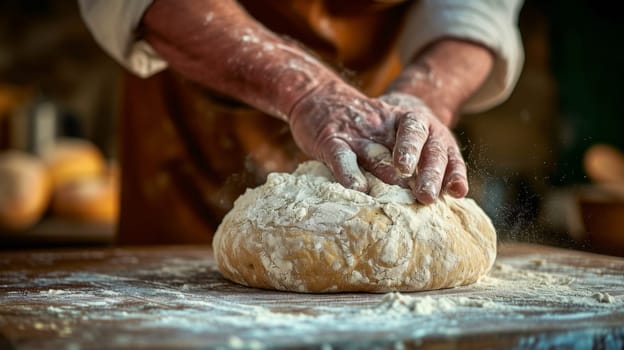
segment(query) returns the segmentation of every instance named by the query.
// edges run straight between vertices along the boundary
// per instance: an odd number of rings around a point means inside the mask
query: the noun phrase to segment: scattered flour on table
[[[266,305],[250,305],[222,300],[210,306],[224,313],[218,322],[234,327],[254,327],[258,329],[250,332],[256,335],[282,328],[296,330],[312,329],[321,324],[333,329],[346,329],[372,323],[372,327],[379,330],[385,327],[393,328],[399,322],[425,318],[435,322],[443,320],[449,316],[456,317],[481,315],[516,315],[522,319],[526,319],[526,314],[550,310],[562,310],[572,306],[584,309],[583,315],[624,308],[624,295],[613,296],[606,292],[598,292],[592,288],[583,287],[583,280],[572,278],[567,275],[530,270],[513,266],[509,264],[497,263],[489,274],[460,295],[452,295],[453,289],[448,289],[448,294],[436,295],[432,293],[401,293],[395,292],[386,294],[376,303],[364,305],[347,304],[343,306],[335,306],[329,302],[326,306],[298,307],[296,303],[283,302],[287,307],[273,307]],[[181,304],[200,306],[208,306],[212,303],[205,299],[192,301],[187,297]],[[546,312],[532,317],[558,318],[557,312]],[[191,293],[198,287],[185,283],[184,290]],[[624,280],[614,281],[615,288],[624,288]],[[586,280],[584,281],[596,286],[596,281]],[[561,314],[562,318],[569,317]]]
[[[457,297],[433,297],[429,296],[419,297],[413,297],[396,292],[386,294],[380,302],[374,306],[362,309],[361,314],[373,314],[396,315],[398,316],[407,314],[418,315],[429,315],[440,312],[447,312],[456,310],[459,308],[468,308],[472,307],[481,308],[494,308],[498,306],[490,300],[455,296]]]
[[[592,295],[596,300],[602,303],[613,303],[615,302],[615,298],[609,294],[605,292],[599,292]]]
[[[485,322],[501,331],[512,329],[562,324],[568,320],[589,321],[605,315],[624,315],[624,279],[621,274],[623,264],[602,269],[586,267],[578,268],[551,261],[536,263],[526,259],[503,258],[496,263],[490,273],[472,286],[425,293],[392,293],[376,296],[374,301],[347,294],[328,296],[305,296],[282,293],[283,299],[270,292],[258,293],[257,299],[250,299],[250,290],[232,285],[216,277],[213,265],[202,259],[176,259],[167,259],[160,265],[143,267],[137,274],[145,278],[132,278],[95,273],[76,273],[60,277],[54,275],[27,282],[41,285],[40,291],[29,294],[29,305],[14,303],[13,295],[22,300],[24,291],[8,292],[0,301],[0,309],[10,315],[53,315],[50,322],[39,322],[35,328],[65,336],[80,337],[82,333],[74,331],[76,323],[87,323],[95,327],[121,319],[132,320],[138,329],[175,330],[205,335],[224,348],[262,348],[272,340],[296,337],[306,344],[339,341],[344,334],[384,334],[395,337],[398,331],[414,340],[434,335],[450,335],[479,328]],[[111,340],[118,346],[133,344],[132,330],[119,329],[120,333]],[[85,287],[78,290],[64,290],[63,284],[72,281]],[[19,329],[32,326],[15,322]]]

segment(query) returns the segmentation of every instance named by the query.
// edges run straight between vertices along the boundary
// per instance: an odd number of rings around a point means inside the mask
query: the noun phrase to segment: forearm
[[[143,27],[145,38],[173,69],[190,79],[220,93],[236,98],[265,112],[285,120],[295,103],[322,83],[340,78],[313,57],[307,54],[301,49],[277,36],[250,17],[236,1],[229,0],[191,1],[155,0],[143,18]]]
[[[479,88],[489,75],[494,63],[494,56],[488,49],[478,44],[454,39],[444,39],[434,43],[417,55],[414,60],[389,87],[388,92],[398,92],[416,96],[423,100],[445,125],[450,126],[456,122],[458,112],[462,104],[470,98]]]

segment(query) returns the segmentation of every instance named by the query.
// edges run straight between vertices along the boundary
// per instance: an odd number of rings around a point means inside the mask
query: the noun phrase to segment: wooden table
[[[192,246],[7,252],[0,253],[0,348],[38,349],[43,348],[87,349],[96,348],[299,348],[398,349],[418,347],[475,349],[480,348],[624,348],[624,259],[532,245],[508,244],[501,247],[497,263],[490,274],[475,285],[439,291],[393,295],[348,293],[344,294],[313,295],[266,291],[238,286],[222,279],[216,270],[209,248]]]

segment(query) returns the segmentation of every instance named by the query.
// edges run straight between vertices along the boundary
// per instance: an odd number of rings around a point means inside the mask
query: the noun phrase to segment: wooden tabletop
[[[418,347],[475,349],[482,348],[607,348],[620,349],[624,347],[624,259],[526,244],[507,244],[500,247],[498,260],[490,274],[475,285],[438,291],[384,295],[356,293],[314,295],[259,290],[235,285],[223,279],[216,270],[209,247],[191,246],[0,252],[0,348],[36,349],[47,348],[85,349],[98,348],[295,348],[401,349]]]

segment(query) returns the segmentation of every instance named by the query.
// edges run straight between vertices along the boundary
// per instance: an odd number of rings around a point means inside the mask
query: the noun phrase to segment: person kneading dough
[[[473,283],[490,269],[496,256],[496,234],[489,217],[470,199],[458,199],[445,195],[433,204],[425,206],[417,203],[409,191],[398,186],[389,185],[367,173],[370,189],[368,194],[348,189],[337,183],[330,170],[320,162],[308,162],[301,165],[293,174],[279,173],[270,174],[266,183],[258,188],[249,190],[235,202],[234,209],[227,214],[217,231],[213,246],[219,270],[225,277],[235,282],[253,287],[301,292],[337,292],[356,291],[360,292],[415,291],[453,287]]]
[[[240,194],[265,182],[269,172],[292,172],[303,160],[316,160],[325,164],[338,184],[350,190],[369,194],[376,182],[366,172],[383,182],[407,188],[418,203],[433,206],[418,208],[418,214],[436,209],[460,221],[456,208],[465,204],[451,200],[465,197],[468,192],[468,179],[460,148],[451,130],[462,113],[482,111],[507,99],[520,73],[523,55],[515,22],[522,0],[491,1],[421,0],[274,0],[134,1],[80,0],[80,10],[92,34],[107,52],[128,70],[124,80],[120,125],[121,208],[118,237],[120,243],[210,243],[217,227]],[[390,282],[391,288],[402,288],[393,279],[365,272],[365,265],[349,266],[348,248],[337,246],[345,252],[324,256],[348,271],[354,280],[369,278],[372,286]],[[353,224],[367,224],[391,231],[395,219],[369,196],[371,209],[358,208]],[[431,272],[452,271],[453,261],[441,259],[444,253],[423,251],[413,255],[424,261],[431,256]],[[453,284],[414,276],[411,288],[425,288]],[[380,249],[383,242],[360,242],[365,247]],[[315,286],[311,284],[302,288],[323,290],[334,285]],[[254,254],[279,254],[272,251],[253,250]],[[361,239],[378,239],[372,232]],[[353,226],[343,233],[356,235]],[[444,244],[435,249],[454,249]],[[335,244],[353,244],[348,239]],[[362,252],[361,260],[373,252]],[[388,263],[382,258],[374,266]],[[403,260],[404,254],[391,256]]]

